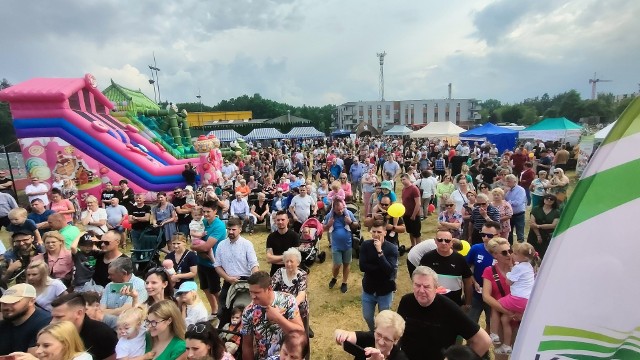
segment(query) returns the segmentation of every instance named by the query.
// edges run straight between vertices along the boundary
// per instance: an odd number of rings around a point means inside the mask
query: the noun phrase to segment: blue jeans
[[[486,328],[489,328],[490,324],[491,312],[491,307],[485,303],[480,296],[474,294],[472,300],[472,304],[470,309],[468,313],[469,318],[470,318],[476,323],[478,323],[480,318],[481,313],[484,311],[485,314]]]
[[[511,228],[512,229],[508,237],[508,241],[513,245],[513,230],[516,230],[517,242],[523,242],[525,239],[524,233],[525,223],[525,212],[521,212],[521,213],[513,215],[510,220]]]
[[[378,306],[378,311],[386,310],[390,309],[391,304],[393,300],[393,291],[385,295],[380,295],[370,294],[363,291],[361,299],[362,303],[362,308],[363,316],[371,331],[374,331],[374,322],[376,303]]]

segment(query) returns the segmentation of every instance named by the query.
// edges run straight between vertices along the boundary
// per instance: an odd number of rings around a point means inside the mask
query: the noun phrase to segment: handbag
[[[500,278],[495,265],[492,265],[491,267],[492,269],[494,280],[502,297],[505,297],[506,295],[505,291],[504,290],[500,281]]]

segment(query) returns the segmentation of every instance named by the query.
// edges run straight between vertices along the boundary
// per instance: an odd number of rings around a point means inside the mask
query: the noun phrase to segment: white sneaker
[[[499,347],[494,349],[494,354],[504,355],[508,355],[512,353],[512,347],[504,344],[503,344]]]
[[[491,333],[490,336],[492,342],[496,345],[501,344],[501,341],[498,335],[494,333]]]

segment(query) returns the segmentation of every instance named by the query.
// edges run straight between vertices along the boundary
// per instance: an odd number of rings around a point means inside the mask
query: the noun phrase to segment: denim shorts
[[[342,251],[338,250],[333,250],[332,253],[333,264],[336,265],[346,264],[350,264],[352,261],[352,248],[348,248],[350,249]]]

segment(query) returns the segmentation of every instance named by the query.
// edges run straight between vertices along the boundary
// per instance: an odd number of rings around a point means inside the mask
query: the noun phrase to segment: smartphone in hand
[[[344,341],[343,344],[343,349],[348,353],[356,357],[357,358],[365,358],[365,352],[364,348],[361,347],[348,341]]]
[[[124,283],[112,283],[110,286],[110,292],[113,293],[120,293],[123,287],[127,286],[130,288],[132,287],[132,283],[131,282],[128,282]]]

